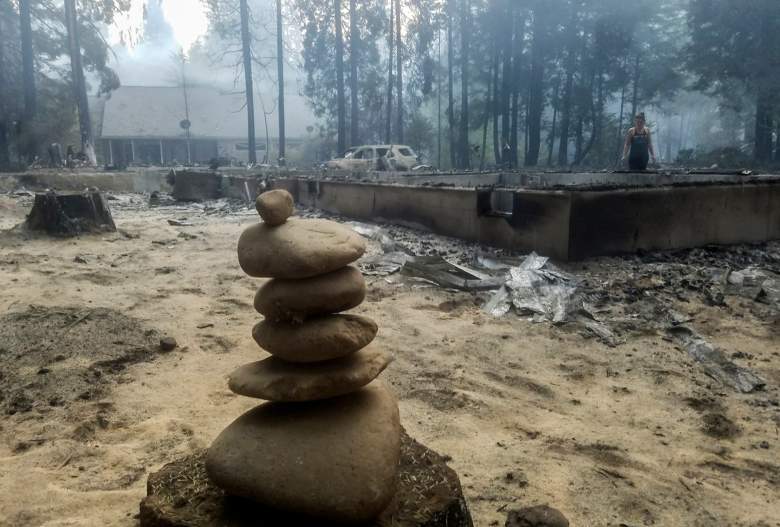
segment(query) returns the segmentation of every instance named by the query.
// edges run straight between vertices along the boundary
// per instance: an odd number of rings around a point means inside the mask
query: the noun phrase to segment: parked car
[[[343,158],[334,159],[326,163],[326,168],[338,170],[361,171],[377,170],[382,171],[410,171],[419,164],[418,156],[411,147],[404,145],[367,145],[350,149]]]

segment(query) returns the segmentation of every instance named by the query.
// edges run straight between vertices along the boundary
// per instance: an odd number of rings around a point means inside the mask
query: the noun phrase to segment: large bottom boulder
[[[149,477],[146,497],[140,505],[140,527],[342,527],[335,524],[327,524],[317,519],[297,517],[288,512],[272,510],[249,500],[228,496],[209,480],[206,470],[206,451],[204,450],[167,465]],[[397,492],[389,506],[374,520],[364,523],[362,527],[474,527],[456,472],[446,465],[442,457],[403,433],[402,438]]]

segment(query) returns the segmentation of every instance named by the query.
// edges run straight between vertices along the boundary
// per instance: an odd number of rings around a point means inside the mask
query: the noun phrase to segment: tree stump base
[[[150,475],[147,485],[147,496],[140,504],[140,527],[326,527],[326,524],[316,519],[296,517],[292,513],[270,509],[251,501],[229,496],[209,481],[205,468],[206,451],[204,450],[164,466],[159,472]],[[457,474],[447,466],[441,456],[415,441],[404,432],[402,439],[398,491],[390,506],[374,521],[362,527],[473,527]]]
[[[68,237],[91,233],[115,232],[116,228],[108,205],[102,194],[98,190],[79,193],[74,192],[66,193],[58,193],[52,192],[36,194],[32,209],[27,218],[25,225],[27,230],[45,232],[51,235]]]

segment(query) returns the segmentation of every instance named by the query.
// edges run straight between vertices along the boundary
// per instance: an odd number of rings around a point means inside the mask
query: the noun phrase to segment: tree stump
[[[290,512],[272,510],[250,501],[228,496],[209,481],[205,468],[205,449],[165,466],[158,472],[150,475],[147,485],[147,496],[140,504],[140,527],[313,527],[341,527],[334,525],[329,526],[316,519],[296,517]],[[441,456],[415,441],[403,432],[398,490],[393,502],[377,519],[364,527],[473,527],[457,474],[447,466]]]
[[[218,199],[222,196],[221,185],[221,175],[213,172],[191,171],[183,171],[179,172],[172,172],[173,176],[173,195],[176,200],[181,201],[197,202],[214,199]]]
[[[32,209],[26,220],[26,228],[32,231],[40,231],[57,236],[76,236],[88,233],[115,232],[116,228],[108,205],[102,194],[96,190],[80,193],[58,193],[52,192],[36,194]]]

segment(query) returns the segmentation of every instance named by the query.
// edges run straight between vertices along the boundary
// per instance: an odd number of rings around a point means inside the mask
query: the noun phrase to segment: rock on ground
[[[505,527],[569,527],[569,522],[560,511],[544,505],[510,511]]]

